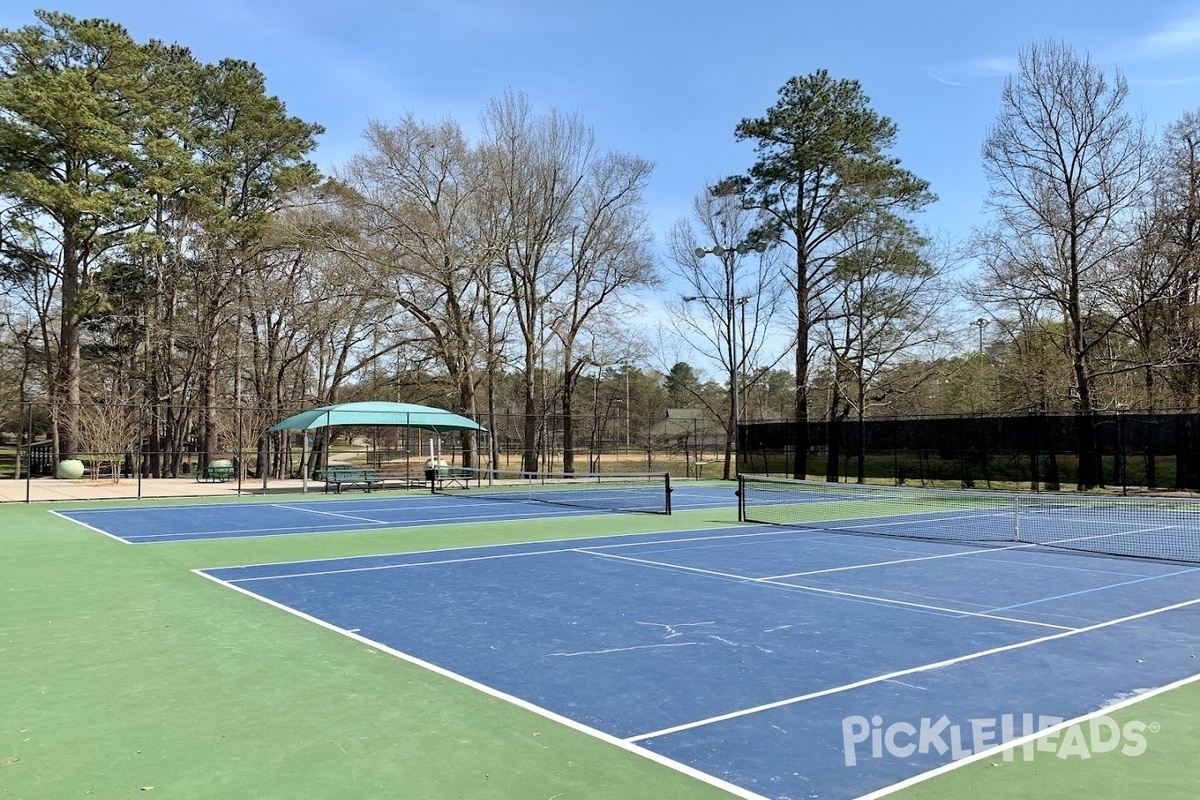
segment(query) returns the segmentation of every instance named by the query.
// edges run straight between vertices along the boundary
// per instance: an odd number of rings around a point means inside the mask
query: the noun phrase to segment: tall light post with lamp
[[[697,247],[694,251],[695,258],[701,259],[710,254],[718,257],[723,262],[725,279],[725,296],[701,295],[684,296],[682,300],[686,303],[702,300],[706,300],[721,304],[726,316],[726,345],[730,376],[731,428],[731,451],[735,476],[739,466],[738,427],[740,420],[740,373],[742,365],[742,344],[737,325],[737,305],[744,307],[749,300],[748,296],[737,296],[735,288],[735,262],[737,257],[754,251],[761,253],[766,250],[766,242],[749,242],[743,241],[731,249],[718,245],[709,248]]]
[[[989,320],[981,317],[974,320],[971,324],[978,328],[978,351],[981,356],[984,351],[984,329],[989,325]]]

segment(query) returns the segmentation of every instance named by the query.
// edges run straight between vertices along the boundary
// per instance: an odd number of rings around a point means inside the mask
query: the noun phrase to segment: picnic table
[[[222,483],[236,478],[236,469],[232,461],[225,459],[218,459],[210,462],[196,473],[196,481],[203,483]]]

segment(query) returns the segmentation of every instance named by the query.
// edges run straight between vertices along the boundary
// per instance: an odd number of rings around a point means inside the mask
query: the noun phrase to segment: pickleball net
[[[1138,498],[1059,494],[1021,494],[826,483],[744,475],[739,476],[739,517],[741,521],[823,530],[992,546],[1036,545],[1099,554],[1187,563],[1200,563],[1200,501],[1183,498]]]
[[[433,491],[438,494],[479,499],[502,501],[531,502],[602,511],[671,514],[671,487],[669,473],[531,473],[515,471],[463,468],[455,468],[452,478],[445,475],[433,482]]]

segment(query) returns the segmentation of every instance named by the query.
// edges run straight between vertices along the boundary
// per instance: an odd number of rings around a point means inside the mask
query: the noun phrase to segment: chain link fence
[[[429,459],[507,470],[521,469],[526,451],[533,450],[541,472],[565,471],[569,458],[572,472],[671,472],[674,477],[721,477],[709,464],[720,463],[726,447],[723,423],[700,412],[670,413],[664,418],[640,419],[611,407],[566,418],[550,413],[535,419],[535,442],[525,442],[526,416],[508,413],[475,418],[489,433],[472,438],[461,433],[438,434],[404,426],[351,425],[305,432],[291,431],[267,432],[273,424],[313,406],[269,408],[224,406],[208,410],[198,407],[97,404],[80,405],[69,415],[47,403],[0,403],[0,485],[7,481],[40,481],[66,477],[95,484],[120,484],[128,489],[128,496],[141,497],[145,482],[221,480],[240,490],[259,490],[287,480],[319,480],[323,469],[333,464],[368,467],[417,484]],[[53,438],[55,413],[75,419],[76,452],[65,454]],[[10,492],[6,499],[28,499],[28,492],[23,497]],[[77,462],[64,471],[63,460]],[[96,492],[95,497],[109,497],[111,492]],[[170,494],[160,486],[154,495]],[[573,447],[567,447],[568,427]]]

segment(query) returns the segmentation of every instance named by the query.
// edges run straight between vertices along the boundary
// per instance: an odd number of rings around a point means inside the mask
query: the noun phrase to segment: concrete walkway
[[[221,483],[201,483],[191,478],[166,478],[144,479],[139,483],[137,479],[122,478],[118,483],[106,478],[98,479],[61,480],[50,478],[35,478],[31,480],[0,480],[0,503],[15,502],[42,502],[100,500],[135,500],[139,498],[238,496],[238,485],[236,481]],[[265,493],[261,479],[242,481],[241,495],[252,495],[268,493],[302,493],[304,484],[299,480],[271,480]],[[323,483],[309,481],[308,493],[321,493],[324,489]]]

